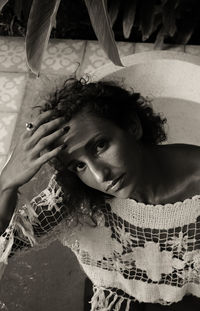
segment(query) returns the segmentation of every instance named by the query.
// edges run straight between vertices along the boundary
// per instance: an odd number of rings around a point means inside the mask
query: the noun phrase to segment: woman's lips
[[[109,190],[113,191],[117,191],[117,190],[121,189],[122,184],[123,184],[125,173],[123,173],[123,174],[118,177],[119,178],[114,179],[110,185],[106,188],[106,191],[110,191]]]

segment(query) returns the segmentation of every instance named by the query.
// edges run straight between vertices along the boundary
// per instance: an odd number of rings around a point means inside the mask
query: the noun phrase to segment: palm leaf
[[[166,35],[165,32],[165,30],[163,26],[158,33],[156,37],[156,40],[154,44],[154,48],[155,50],[159,50],[163,49],[164,42],[165,36]]]
[[[5,5],[8,1],[9,0],[0,0],[0,12],[2,10]]]
[[[163,25],[165,29],[166,33],[167,33],[172,37],[175,33],[177,28],[176,25],[176,13],[175,9],[179,2],[179,0],[168,0],[163,7],[163,12],[162,17],[163,15],[162,21],[163,19]]]
[[[14,5],[14,13],[16,17],[17,15],[18,20],[21,20],[21,16],[23,4],[23,2],[22,4],[23,0],[15,0]]]
[[[33,1],[31,0],[23,0],[22,11],[23,18],[27,23],[29,16],[32,4]]]
[[[40,70],[42,61],[43,55],[48,43],[52,27],[60,2],[60,0],[33,0],[33,1],[28,21],[26,39],[26,52],[28,65],[33,73],[38,75]]]
[[[156,4],[156,0],[147,0],[149,1],[142,0],[140,10],[140,29],[142,32],[142,39],[143,41],[147,40],[152,33],[153,31],[153,23],[154,19],[157,9]]]
[[[100,44],[109,58],[114,64],[119,66],[123,66],[120,59],[116,43],[114,38],[114,34],[112,30],[109,16],[107,10],[107,0],[85,0],[85,2],[90,18],[93,28],[98,39]]]
[[[109,4],[108,7],[108,11],[110,19],[111,26],[112,28],[117,18],[119,12],[120,4],[120,0],[111,0],[107,3]]]
[[[123,24],[123,33],[125,38],[129,38],[133,25],[134,25],[136,12],[137,0],[126,0],[124,4]]]

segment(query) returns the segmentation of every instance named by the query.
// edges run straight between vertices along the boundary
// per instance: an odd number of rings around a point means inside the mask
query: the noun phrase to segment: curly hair
[[[67,122],[77,114],[83,110],[102,118],[107,119],[113,122],[121,128],[127,130],[131,125],[135,116],[139,118],[143,132],[141,141],[147,144],[152,144],[156,145],[167,139],[166,134],[164,129],[164,125],[167,120],[154,112],[149,102],[139,94],[132,91],[128,91],[120,86],[116,82],[106,81],[90,82],[84,78],[79,79],[73,78],[68,78],[64,84],[55,91],[48,94],[44,101],[44,105],[40,105],[40,113],[50,110],[54,110],[57,116],[60,115],[64,116]],[[111,197],[87,186],[81,182],[75,174],[69,172],[58,156],[48,162],[57,172],[57,182],[65,189],[67,189],[68,206],[70,206],[70,213],[76,215],[89,214],[95,223],[94,212],[98,210],[98,206],[105,203],[105,199]]]

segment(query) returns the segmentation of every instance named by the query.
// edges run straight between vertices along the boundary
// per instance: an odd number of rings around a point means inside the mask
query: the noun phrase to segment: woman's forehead
[[[69,125],[71,130],[76,132],[82,134],[82,132],[89,134],[90,132],[99,131],[109,131],[114,125],[111,121],[104,118],[93,115],[90,113],[84,113],[84,112],[78,114],[69,121],[67,125]]]
[[[64,134],[64,139],[67,138],[68,152],[70,153],[77,149],[79,149],[87,145],[89,142],[91,140],[97,136],[101,134],[109,134],[112,130],[113,125],[110,121],[102,118],[99,118],[90,114],[82,114],[80,113],[69,121],[66,125],[70,126],[69,132],[65,135]]]

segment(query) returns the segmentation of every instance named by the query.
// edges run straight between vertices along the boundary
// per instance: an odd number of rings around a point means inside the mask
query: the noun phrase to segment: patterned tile
[[[150,51],[154,49],[154,44],[152,43],[136,43],[135,46],[135,53],[146,52],[146,51]]]
[[[0,112],[0,155],[4,155],[8,154],[11,142],[12,137],[15,127],[17,117],[17,113],[8,113]]]
[[[0,174],[2,170],[7,158],[7,156],[2,155],[4,156],[2,156],[1,154],[0,159]],[[1,306],[1,305],[0,304],[0,306]]]
[[[164,44],[163,50],[173,51],[180,52],[184,52],[185,50],[185,46],[181,44],[182,45],[174,45]]]
[[[18,110],[19,110],[22,100],[24,93],[26,82],[26,74],[22,73],[16,73],[6,72],[8,73],[2,72],[4,73],[0,73],[0,111],[10,112],[14,112]]]
[[[24,38],[18,37],[2,37],[1,35],[0,40],[0,71],[4,71],[21,72],[27,71],[26,61],[25,50]]]
[[[185,52],[193,55],[200,56],[200,46],[194,45],[186,45],[185,48]]]
[[[135,53],[145,52],[154,50],[154,44],[152,43],[136,43],[135,49]],[[175,51],[180,52],[184,52],[184,45],[174,45],[164,44],[163,46],[163,50]]]
[[[50,39],[46,52],[45,50],[42,66],[42,72],[52,73],[65,74],[69,74],[73,73],[77,69],[78,65],[82,60],[85,48],[86,41],[80,40],[64,40],[52,39],[51,41]]]
[[[98,42],[99,41],[88,41],[87,43],[86,50],[83,62],[80,70],[80,74],[89,73],[107,63],[111,62],[108,58],[103,50],[100,46]],[[120,57],[126,56],[134,53],[134,51],[135,47],[133,43],[125,42],[117,42],[118,49],[119,51]]]
[[[42,65],[42,72],[54,72],[60,74],[69,74],[74,72],[82,59],[85,47],[86,41],[80,40],[69,40],[51,39],[45,52]],[[25,49],[24,38],[8,37],[4,37],[0,36],[0,71],[23,72],[28,70],[26,63]]]

